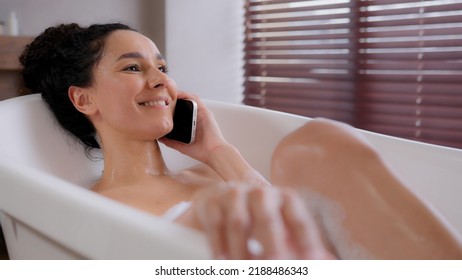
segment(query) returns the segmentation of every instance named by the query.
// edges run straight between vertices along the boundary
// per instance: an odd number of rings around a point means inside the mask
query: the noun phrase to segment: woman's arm
[[[269,185],[266,179],[259,173],[249,165],[236,148],[226,141],[222,134],[220,129],[212,113],[197,96],[182,92],[178,92],[178,99],[194,99],[198,105],[198,110],[196,134],[196,139],[194,143],[190,144],[185,144],[165,138],[160,139],[164,144],[210,166],[225,182],[236,181],[249,183],[253,185],[264,186]]]
[[[217,148],[212,152],[211,151],[210,156],[207,161],[209,166],[211,166],[224,180],[228,182],[232,181],[245,182],[252,185],[257,186],[268,186],[269,182],[257,171],[250,166],[247,161],[243,158],[238,150],[233,146],[229,144],[225,144]]]

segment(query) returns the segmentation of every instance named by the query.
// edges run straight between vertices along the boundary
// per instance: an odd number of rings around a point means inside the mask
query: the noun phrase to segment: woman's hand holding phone
[[[211,111],[206,108],[200,98],[194,95],[184,92],[179,91],[177,95],[177,100],[181,99],[192,100],[196,103],[197,107],[196,127],[195,132],[195,138],[193,143],[188,144],[164,137],[160,139],[165,145],[206,164],[208,163],[210,154],[219,147],[225,145],[229,145],[224,138],[219,128]]]
[[[178,141],[182,143],[189,144],[194,143],[195,139],[196,126],[197,112],[197,104],[194,100],[188,99],[177,99],[174,112],[173,119],[173,127],[172,131],[165,136],[166,138]]]
[[[241,155],[239,151],[225,140],[217,123],[212,113],[203,103],[199,97],[179,91],[178,96],[179,99],[190,99],[195,101],[197,105],[197,110],[196,131],[195,142],[191,144],[186,144],[163,137],[161,140],[164,144],[209,166],[225,181],[241,181],[261,186],[268,185],[267,180],[251,167]]]

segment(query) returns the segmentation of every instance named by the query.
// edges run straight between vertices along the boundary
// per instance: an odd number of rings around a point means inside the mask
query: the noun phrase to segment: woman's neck
[[[162,155],[159,145],[157,141],[149,141],[145,142],[138,142],[118,144],[112,142],[103,144],[104,164],[104,170],[101,178],[96,187],[103,189],[115,187],[135,185],[149,178],[164,175],[169,172]]]

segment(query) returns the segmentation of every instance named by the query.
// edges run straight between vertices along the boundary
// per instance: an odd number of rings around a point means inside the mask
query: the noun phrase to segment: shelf
[[[25,94],[27,94],[27,90],[23,86],[22,78],[20,74],[21,67],[18,58],[23,51],[26,45],[32,41],[34,37],[10,36],[0,36],[0,100],[9,98]]]
[[[0,36],[0,70],[4,71],[13,70],[20,70],[20,65],[18,59],[19,56],[22,52],[27,44],[32,41],[33,37],[27,37],[5,36]]]

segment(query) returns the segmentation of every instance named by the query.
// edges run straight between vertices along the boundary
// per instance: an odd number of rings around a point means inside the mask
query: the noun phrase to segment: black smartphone
[[[174,111],[173,120],[173,128],[171,132],[166,135],[167,138],[175,140],[183,143],[190,144],[194,142],[195,138],[196,127],[197,109],[197,104],[194,100],[186,99],[177,99],[176,106]]]

